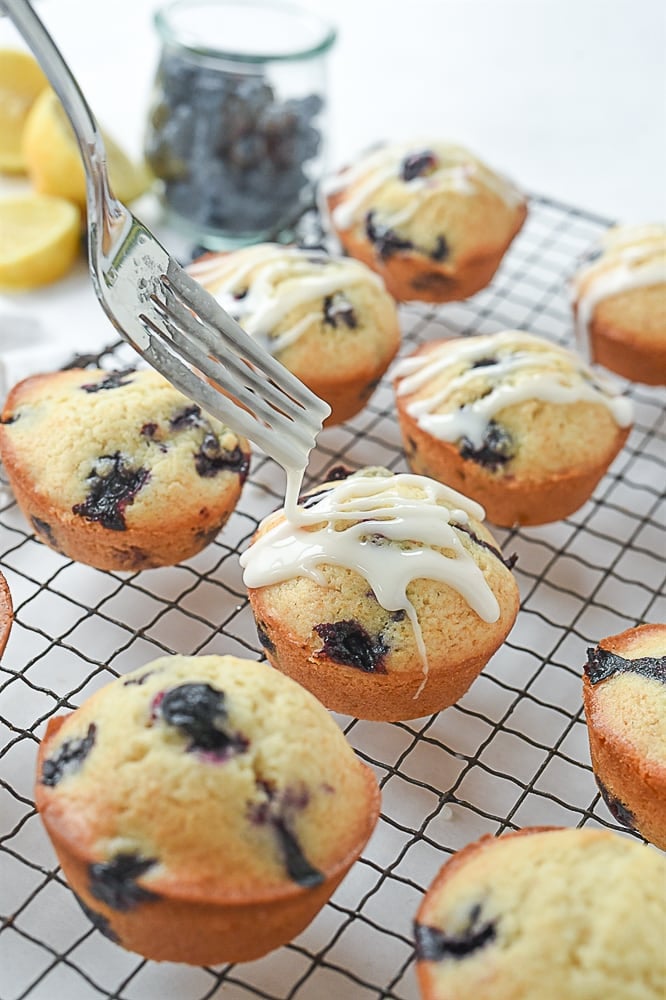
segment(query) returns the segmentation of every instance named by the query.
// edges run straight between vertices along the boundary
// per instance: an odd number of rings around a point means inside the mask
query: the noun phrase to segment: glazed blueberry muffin
[[[631,404],[593,374],[573,353],[519,330],[495,334],[429,342],[394,367],[398,416],[407,460],[414,472],[428,475],[463,492],[482,504],[490,521],[501,526],[536,525],[567,517],[587,501],[628,437],[632,416]]]
[[[422,477],[375,468],[344,476],[344,470],[336,471],[336,478],[312,490],[288,517],[283,510],[265,519],[241,561],[259,636],[269,662],[315,694],[330,709],[364,719],[395,720],[425,716],[451,705],[462,696],[510,631],[519,608],[517,583],[494,538],[482,524],[483,511],[477,504],[443,485]]]
[[[1,657],[7,642],[11,628],[13,619],[13,611],[10,590],[4,575],[0,571],[0,657]]]
[[[631,380],[652,385],[666,385],[666,224],[618,226],[607,231],[596,246],[586,256],[572,282],[573,302],[579,346],[584,356]]]
[[[595,648],[588,649],[588,659],[584,667],[583,694],[593,770],[603,797],[615,819],[666,851],[666,624],[645,624],[605,639]]]
[[[617,834],[591,829],[528,828],[496,838],[488,835],[458,852],[443,866],[427,892],[416,916],[415,929],[418,980],[423,1000],[557,1000],[580,998],[593,1000],[661,1000],[666,986],[664,947],[666,862],[660,854]]]
[[[490,282],[512,240],[521,229],[527,213],[525,198],[511,182],[489,168],[465,148],[440,141],[429,143],[386,144],[374,148],[324,183],[323,193],[332,228],[346,252],[364,262],[382,276],[390,293],[398,300],[440,302],[468,298]]]
[[[100,931],[126,948],[153,959],[202,964],[252,960],[289,941],[304,929],[336,888],[362,850],[379,816],[379,790],[372,771],[358,760],[338,726],[313,696],[266,665],[229,656],[171,657],[159,659],[103,687],[72,714],[51,720],[40,748],[36,784],[36,803],[67,879],[83,909]]]
[[[103,569],[129,571],[176,563],[191,557],[216,537],[236,505],[249,467],[249,443],[193,404],[153,370],[72,370],[32,376],[16,385],[8,395],[0,421],[0,454],[19,506],[41,541],[72,559]]]
[[[398,350],[400,333],[396,306],[379,277],[358,261],[331,256],[323,252],[269,244],[260,244],[227,254],[207,254],[190,265],[188,270],[254,338],[332,408],[326,425],[338,424],[349,419],[365,406]]]

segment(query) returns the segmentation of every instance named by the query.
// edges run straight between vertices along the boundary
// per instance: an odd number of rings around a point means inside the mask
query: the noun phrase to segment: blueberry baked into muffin
[[[249,549],[240,557],[261,644],[269,661],[316,695],[330,709],[365,719],[396,720],[425,716],[451,705],[462,696],[509,633],[517,616],[519,597],[516,581],[494,538],[482,524],[483,511],[476,503],[440,484],[422,477],[372,467],[346,476],[343,470],[308,494],[288,520],[283,510],[264,519]]]
[[[609,810],[621,824],[635,831],[662,849],[666,851],[666,624],[644,624],[602,640],[596,648],[590,648],[584,669],[583,694],[592,763],[598,785]]]
[[[652,385],[666,385],[666,224],[616,226],[609,229],[583,259],[572,283],[572,292],[578,342],[584,356],[631,380]]]
[[[574,1000],[660,1000],[666,987],[664,949],[666,860],[660,854],[617,834],[597,829],[531,828],[494,838],[489,834],[455,854],[442,868],[427,891],[416,917],[415,926],[418,983],[423,1000]]]
[[[413,471],[435,478],[481,502],[490,521],[502,526],[542,524],[569,516],[587,500],[630,434],[632,404],[599,378],[573,353],[525,332],[506,331],[496,334],[428,342],[393,367],[398,415],[407,460]]]
[[[314,697],[267,665],[229,656],[169,657],[159,659],[101,688],[72,714],[51,720],[39,752],[35,801],[66,877],[86,913],[101,932],[128,949],[153,959],[205,964],[253,960],[294,938],[313,918],[359,856],[379,816],[379,791],[373,772],[357,758],[336,723]]]
[[[19,507],[42,542],[72,559],[103,569],[127,571],[178,563],[200,551],[218,534],[236,505],[249,465],[249,443],[203,411],[152,370],[72,370],[36,375],[17,384],[8,395],[0,421],[0,453]]]
[[[400,301],[443,302],[468,298],[490,282],[512,240],[522,227],[527,213],[525,196],[511,182],[488,167],[464,147],[440,141],[422,143],[383,144],[368,151],[355,162],[324,182],[323,193],[332,229],[347,253],[365,262],[382,276],[390,293]]]
[[[13,617],[13,610],[11,596],[8,584],[4,576],[0,571],[0,657],[1,657],[6,645],[12,625]]]
[[[400,342],[400,331],[396,306],[380,278],[360,262],[329,255],[321,251],[267,244],[260,244],[227,254],[207,254],[192,263],[187,269],[254,338],[332,408],[327,425],[338,424],[351,418],[364,407],[397,352]]]

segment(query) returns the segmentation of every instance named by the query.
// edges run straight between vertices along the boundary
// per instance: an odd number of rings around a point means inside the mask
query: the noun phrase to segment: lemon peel
[[[26,52],[12,49],[0,49],[0,172],[14,174],[25,173],[25,165],[21,147],[22,135],[25,121],[30,110],[39,94],[48,87],[47,79],[34,58]]]
[[[51,89],[47,89],[36,100],[27,117],[23,132],[22,149],[29,177],[37,192],[69,199],[85,210],[86,198],[85,175],[77,142],[68,119],[57,96]],[[150,176],[145,166],[133,162],[113,139],[103,131],[111,186],[116,197],[123,202],[131,202],[146,191],[150,183]]]
[[[77,206],[67,200],[39,194],[29,194],[0,200],[0,287],[12,290],[21,290],[39,287],[57,280],[71,268],[79,252],[81,225],[81,213]]]

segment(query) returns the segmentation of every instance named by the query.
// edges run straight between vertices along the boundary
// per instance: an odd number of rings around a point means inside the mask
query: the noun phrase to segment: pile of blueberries
[[[164,197],[169,207],[194,227],[217,229],[239,235],[276,229],[311,198],[312,182],[308,172],[321,149],[321,133],[313,123],[323,108],[322,98],[315,93],[299,98],[279,99],[262,69],[242,74],[218,67],[190,62],[177,52],[165,50],[157,72],[155,102],[149,115],[145,153],[153,172],[164,184]]]

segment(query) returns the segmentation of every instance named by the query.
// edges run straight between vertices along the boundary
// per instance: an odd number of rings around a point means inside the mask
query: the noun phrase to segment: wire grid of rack
[[[289,945],[256,962],[202,969],[147,961],[112,944],[91,927],[66,886],[33,805],[32,790],[37,745],[49,716],[75,707],[103,683],[164,653],[231,653],[256,659],[262,655],[237,562],[260,520],[282,501],[283,475],[271,460],[256,453],[240,504],[219,538],[198,556],[182,565],[134,574],[104,573],[69,561],[36,542],[6,488],[0,495],[0,563],[14,593],[15,621],[0,672],[0,1000],[193,1000],[259,998],[267,1000],[360,1000],[368,998],[416,999],[411,922],[423,893],[444,860],[476,837],[537,824],[619,828],[600,798],[591,772],[581,700],[581,669],[589,645],[642,621],[666,621],[663,499],[659,493],[666,480],[664,392],[636,385],[627,388],[635,404],[635,423],[629,441],[590,501],[571,518],[538,528],[495,531],[507,555],[515,552],[523,605],[512,633],[459,704],[433,717],[393,724],[372,723],[336,716],[359,756],[374,768],[382,788],[382,816],[364,855],[309,928]],[[492,285],[469,301],[439,307],[403,306],[404,353],[428,337],[522,328],[569,345],[572,327],[566,284],[579,258],[609,222],[537,195],[531,199],[530,217]],[[345,426],[323,432],[311,461],[308,480],[318,482],[337,463],[356,468],[371,464],[406,472],[389,381],[385,379],[362,414]],[[105,368],[128,362],[127,349],[117,344],[100,358]]]

